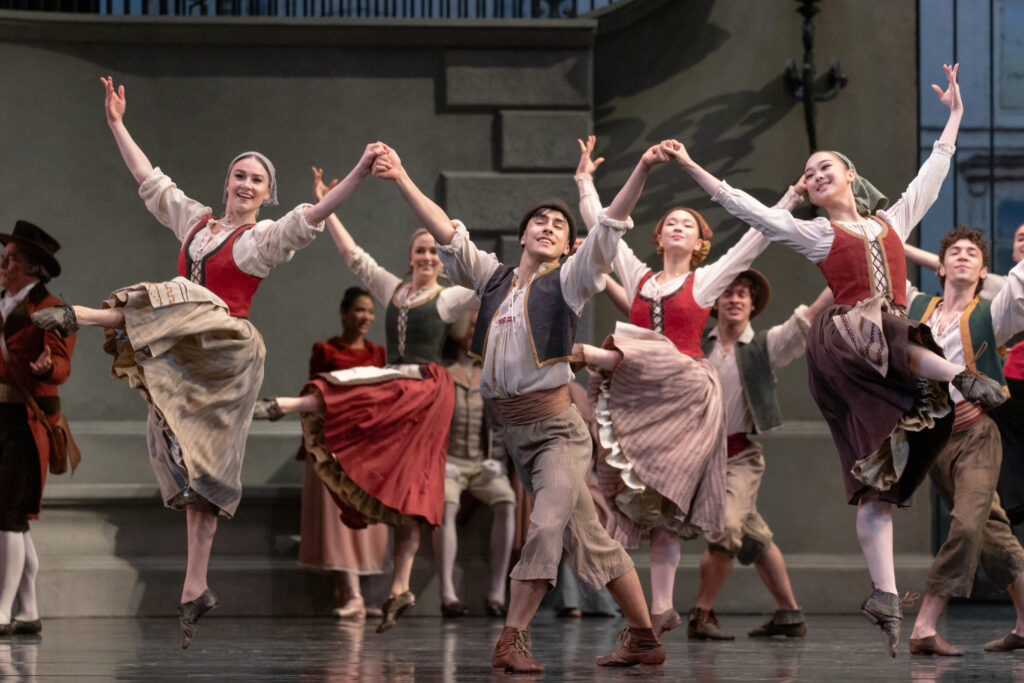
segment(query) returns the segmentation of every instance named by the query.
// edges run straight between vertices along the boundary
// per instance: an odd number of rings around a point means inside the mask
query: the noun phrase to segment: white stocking
[[[891,504],[878,501],[863,501],[858,506],[856,526],[858,538],[867,564],[870,577],[875,588],[890,593],[897,593],[895,577],[893,549],[893,530],[891,510]]]
[[[24,541],[24,568],[21,580],[17,590],[18,609],[14,617],[20,621],[33,621],[39,618],[36,594],[36,579],[39,567],[39,560],[29,532],[23,533]]]
[[[15,598],[17,594],[25,563],[25,553],[24,532],[0,531],[0,576],[0,624],[9,624]]]

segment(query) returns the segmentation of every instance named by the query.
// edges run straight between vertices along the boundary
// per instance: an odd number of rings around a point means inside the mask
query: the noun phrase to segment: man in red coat
[[[45,331],[31,324],[30,314],[42,308],[60,305],[61,301],[46,290],[45,283],[60,273],[60,266],[54,255],[60,244],[36,225],[18,220],[12,234],[0,234],[0,243],[5,244],[0,264],[0,326],[0,508],[0,636],[40,633],[41,627],[36,600],[35,581],[38,570],[38,560],[30,534],[28,520],[38,516],[49,456],[49,442],[45,426],[34,417],[18,387],[24,387],[34,398],[52,424],[60,418],[60,403],[56,388],[69,377],[74,335],[64,339],[55,332]]]

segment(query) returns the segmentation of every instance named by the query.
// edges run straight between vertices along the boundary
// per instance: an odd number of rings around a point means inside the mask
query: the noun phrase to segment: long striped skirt
[[[603,345],[623,353],[623,361],[603,384],[598,394],[596,412],[601,443],[607,454],[598,462],[598,476],[603,494],[612,501],[618,524],[614,537],[629,549],[637,548],[642,537],[653,527],[665,526],[686,539],[721,529],[724,518],[726,471],[726,434],[722,392],[717,373],[708,361],[683,355],[668,338],[647,330],[621,324]],[[642,332],[633,337],[631,330]]]

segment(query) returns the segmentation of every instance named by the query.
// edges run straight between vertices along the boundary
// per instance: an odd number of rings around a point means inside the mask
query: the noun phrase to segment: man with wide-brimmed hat
[[[37,518],[50,454],[47,430],[26,402],[25,393],[29,393],[50,423],[55,425],[60,417],[60,401],[56,390],[69,376],[74,337],[63,338],[56,332],[42,330],[31,323],[30,314],[43,308],[62,305],[61,301],[46,290],[45,283],[62,272],[54,253],[61,247],[57,241],[35,224],[18,220],[12,234],[0,234],[0,241],[4,246],[0,267],[0,324],[2,328],[0,335],[0,637],[39,633],[41,629],[35,591],[38,560],[29,531],[29,519]]]
[[[751,637],[782,635],[799,638],[807,632],[803,616],[793,593],[782,554],[772,539],[772,532],[757,511],[756,501],[765,466],[763,446],[747,437],[777,428],[782,422],[775,384],[774,370],[786,365],[803,353],[811,320],[833,302],[831,292],[826,288],[811,306],[799,306],[788,320],[767,330],[755,332],[749,321],[764,310],[770,298],[770,286],[765,276],[753,268],[740,273],[718,298],[712,313],[719,323],[704,334],[702,351],[717,370],[722,388],[728,438],[725,522],[722,532],[707,534],[708,548],[701,557],[700,582],[695,607],[690,611],[687,630],[689,639],[732,640],[733,636],[719,627],[712,608],[737,558],[741,564],[754,565],[776,603],[776,611],[768,622],[748,633]]]

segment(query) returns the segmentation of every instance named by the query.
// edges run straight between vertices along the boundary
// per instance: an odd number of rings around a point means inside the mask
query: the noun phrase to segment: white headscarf
[[[262,203],[262,205],[278,205],[276,174],[275,166],[267,157],[260,153],[255,151],[249,151],[238,155],[230,163],[228,169],[228,175],[225,180],[223,201],[226,205],[227,199],[227,185],[230,174],[233,167],[238,160],[248,157],[255,157],[266,167],[269,172],[269,193],[266,199]]]

